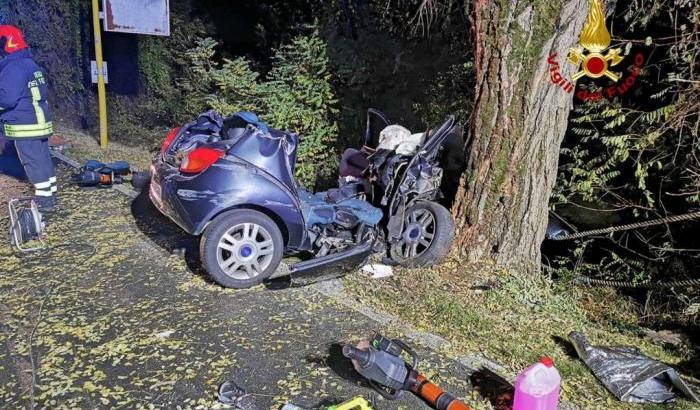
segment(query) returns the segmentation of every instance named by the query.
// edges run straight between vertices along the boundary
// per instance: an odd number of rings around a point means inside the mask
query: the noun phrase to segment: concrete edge
[[[430,332],[419,330],[414,326],[405,322],[393,315],[383,312],[379,312],[354,300],[346,293],[341,279],[332,279],[311,285],[316,291],[346,307],[363,315],[377,322],[383,326],[399,327],[403,329],[405,334],[413,341],[430,349],[437,351],[441,349],[449,348],[450,342],[441,336]],[[508,374],[508,371],[497,363],[487,358],[480,355],[468,355],[459,357],[447,356],[468,369],[470,374],[482,368],[485,368],[503,376]]]

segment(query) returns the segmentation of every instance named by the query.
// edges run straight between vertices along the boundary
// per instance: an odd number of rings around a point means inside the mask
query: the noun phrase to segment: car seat
[[[343,152],[340,163],[339,170],[339,177],[349,177],[362,178],[364,175],[364,171],[369,167],[370,163],[365,153],[359,150],[352,148],[348,148]]]

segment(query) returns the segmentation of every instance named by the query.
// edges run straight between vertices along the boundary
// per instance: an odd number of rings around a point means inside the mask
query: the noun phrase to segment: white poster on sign
[[[91,75],[93,85],[98,83],[98,73],[96,61],[92,60],[91,63]],[[110,83],[109,82],[108,69],[108,64],[105,60],[103,63],[103,72],[105,83],[106,84]]]
[[[152,35],[165,36],[170,36],[170,19],[169,0],[104,0],[103,6],[104,22],[104,27],[105,31]]]

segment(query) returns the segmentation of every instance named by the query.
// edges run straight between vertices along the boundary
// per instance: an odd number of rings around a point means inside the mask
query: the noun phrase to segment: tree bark
[[[566,61],[567,50],[576,44],[587,14],[587,0],[504,0],[500,1],[474,0],[476,88],[475,106],[468,129],[467,164],[452,211],[457,223],[456,243],[464,256],[474,259],[492,259],[503,265],[518,265],[538,269],[540,258],[540,246],[545,234],[548,217],[548,202],[556,178],[560,145],[564,136],[574,94],[551,82],[548,58],[555,52],[559,73],[569,79],[577,69]]]

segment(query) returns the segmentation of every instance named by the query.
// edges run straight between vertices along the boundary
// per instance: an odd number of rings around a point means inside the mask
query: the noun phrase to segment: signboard
[[[98,74],[97,65],[95,60],[91,61],[91,75],[93,85],[98,83]],[[108,65],[106,61],[104,62],[103,63],[103,72],[105,84],[109,83],[108,69]]]
[[[169,0],[103,0],[104,22],[104,27],[105,31],[162,36],[170,36],[170,16]]]

